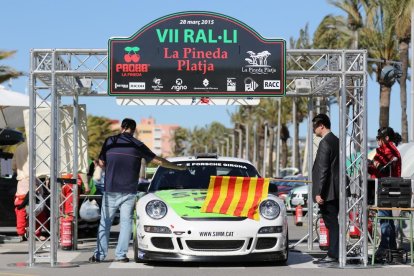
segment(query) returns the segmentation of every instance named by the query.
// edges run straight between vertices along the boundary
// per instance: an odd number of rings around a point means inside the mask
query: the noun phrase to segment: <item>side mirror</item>
[[[149,189],[150,182],[139,182],[138,185],[138,192],[148,192],[148,187]]]

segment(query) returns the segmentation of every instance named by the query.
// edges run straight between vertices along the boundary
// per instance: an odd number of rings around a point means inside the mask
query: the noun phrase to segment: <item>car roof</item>
[[[252,164],[249,160],[239,158],[222,156],[213,156],[211,157],[200,155],[196,156],[176,157],[171,157],[166,159],[171,162],[201,162],[199,161],[206,162],[215,162],[219,161],[228,162],[235,162],[246,163],[252,165]]]

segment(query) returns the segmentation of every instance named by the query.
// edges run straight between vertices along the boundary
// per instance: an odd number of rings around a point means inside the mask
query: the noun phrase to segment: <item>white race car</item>
[[[140,186],[140,196],[136,206],[136,222],[134,232],[134,258],[136,262],[167,261],[223,261],[227,262],[256,261],[284,263],[288,260],[288,226],[285,206],[282,200],[270,193],[267,198],[260,203],[259,209],[260,217],[258,221],[244,217],[237,217],[224,214],[199,212],[206,197],[211,175],[225,176],[260,177],[257,171],[251,163],[242,159],[203,154],[191,157],[172,158],[168,160],[182,166],[184,163],[189,169],[185,171],[179,171],[159,167],[156,172],[150,184]]]

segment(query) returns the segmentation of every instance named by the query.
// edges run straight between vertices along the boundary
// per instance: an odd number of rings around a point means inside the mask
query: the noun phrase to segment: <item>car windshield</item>
[[[251,165],[246,163],[236,162],[219,161],[215,160],[216,161],[200,161],[178,162],[176,164],[181,165],[185,164],[188,168],[188,170],[182,171],[174,170],[161,167],[158,168],[150,184],[149,191],[152,192],[160,190],[177,189],[207,189],[210,181],[210,176],[232,176],[255,177],[260,177],[256,169]]]

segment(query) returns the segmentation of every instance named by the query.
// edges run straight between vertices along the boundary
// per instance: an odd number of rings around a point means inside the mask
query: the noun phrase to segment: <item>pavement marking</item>
[[[302,268],[300,269],[307,268],[318,268],[320,267],[316,264],[313,264],[312,261],[310,261],[308,262],[302,263],[290,264],[286,266],[288,267],[297,269],[295,268]]]

